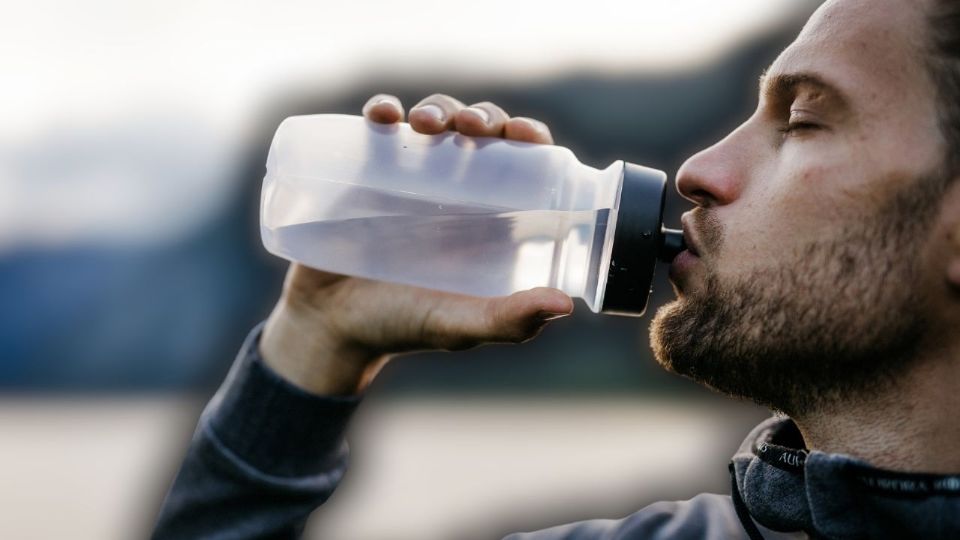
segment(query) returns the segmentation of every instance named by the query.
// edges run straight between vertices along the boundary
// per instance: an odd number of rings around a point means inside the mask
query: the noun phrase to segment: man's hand
[[[294,263],[289,268],[281,298],[268,319],[261,338],[260,351],[266,363],[284,378],[310,392],[329,395],[351,394],[362,391],[392,354],[417,350],[460,350],[491,342],[523,342],[536,336],[548,320],[572,313],[573,303],[567,295],[556,289],[538,288],[499,298],[483,298],[447,293],[323,272]],[[511,118],[499,107],[487,101],[467,107],[450,96],[435,94],[423,100],[410,110],[409,121],[414,130],[430,135],[453,129],[468,136],[490,136],[552,145],[551,133],[544,123],[526,118]],[[394,123],[404,120],[404,109],[397,98],[383,94],[372,97],[363,108],[364,117],[379,123]]]

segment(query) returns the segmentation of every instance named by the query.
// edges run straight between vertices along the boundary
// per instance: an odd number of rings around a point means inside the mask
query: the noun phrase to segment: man
[[[823,5],[762,78],[757,112],[722,141],[690,159],[677,174],[678,190],[698,206],[682,218],[689,247],[670,267],[678,299],[659,310],[650,331],[656,356],[665,367],[730,395],[750,398],[784,414],[760,424],[733,458],[731,496],[702,494],[686,502],[656,503],[620,521],[589,521],[509,537],[520,539],[759,538],[960,538],[960,391],[960,97],[960,4],[954,0],[832,0]],[[279,303],[261,330],[253,331],[224,387],[205,411],[188,456],[161,513],[156,538],[230,538],[295,537],[309,513],[330,495],[346,468],[342,432],[365,387],[392,353],[421,349],[460,349],[491,341],[521,342],[534,336],[547,321],[572,312],[572,301],[558,290],[536,289],[497,299],[471,298],[329,274],[292,265]],[[453,98],[435,94],[410,110],[409,123],[424,134],[454,129],[469,135],[490,135],[549,144],[551,133],[541,122],[511,117],[490,102],[465,107]],[[363,110],[368,119],[389,123],[403,119],[401,103],[389,96],[377,96]]]

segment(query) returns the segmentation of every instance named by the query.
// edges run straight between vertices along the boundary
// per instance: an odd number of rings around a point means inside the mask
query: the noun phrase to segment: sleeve
[[[361,400],[358,396],[317,396],[301,390],[279,377],[263,363],[258,349],[262,323],[248,336],[226,381],[204,410],[183,463],[164,501],[152,537],[157,540],[193,538],[242,539],[293,539],[299,537],[310,513],[330,497],[347,468],[347,449],[344,437],[347,423]]]
[[[510,534],[502,540],[679,540],[686,539],[709,540],[749,540],[735,513],[730,496],[702,493],[687,501],[663,501],[652,504],[622,519],[600,519],[577,522],[532,532]]]

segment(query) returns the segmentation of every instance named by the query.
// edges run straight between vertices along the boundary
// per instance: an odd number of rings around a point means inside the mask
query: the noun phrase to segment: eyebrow
[[[846,94],[833,84],[821,76],[811,72],[786,73],[770,75],[765,70],[759,79],[760,93],[769,100],[773,100],[795,94],[798,87],[803,86],[813,87],[828,95],[844,107],[849,106],[850,101]]]

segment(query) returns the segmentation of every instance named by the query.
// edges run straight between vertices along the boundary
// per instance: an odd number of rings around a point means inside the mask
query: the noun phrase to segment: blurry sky
[[[217,381],[246,330],[265,315],[279,286],[282,262],[265,255],[256,232],[255,209],[266,144],[282,113],[357,112],[368,93],[385,90],[405,93],[407,104],[440,87],[477,99],[499,99],[510,110],[542,115],[588,164],[623,158],[674,170],[677,158],[730,126],[750,100],[759,63],[768,62],[779,41],[763,41],[796,25],[813,1],[753,0],[594,1],[563,9],[556,2],[499,0],[476,3],[423,0],[347,2],[243,2],[219,0],[149,2],[36,0],[5,4],[0,29],[0,187],[0,387],[86,388],[177,387]],[[574,324],[608,346],[605,355],[627,366],[637,331],[606,319]],[[608,365],[590,372],[617,380],[632,380]],[[547,339],[545,351],[524,354],[555,355],[557,343]],[[571,367],[580,352],[567,348]],[[674,203],[668,203],[669,219],[676,220]],[[579,386],[582,375],[568,375]]]
[[[81,2],[36,0],[6,4],[0,26],[0,68],[5,82],[0,89],[0,251],[24,244],[56,245],[90,238],[137,242],[163,240],[197,225],[225,195],[236,150],[249,134],[252,119],[280,90],[301,87],[343,88],[362,75],[428,72],[455,78],[520,81],[547,77],[575,69],[603,72],[680,69],[717,58],[734,45],[797,11],[792,0],[747,0],[595,1],[565,9],[546,1],[491,0],[480,3],[425,0],[346,2],[242,2],[222,0],[143,2],[96,0]]]

